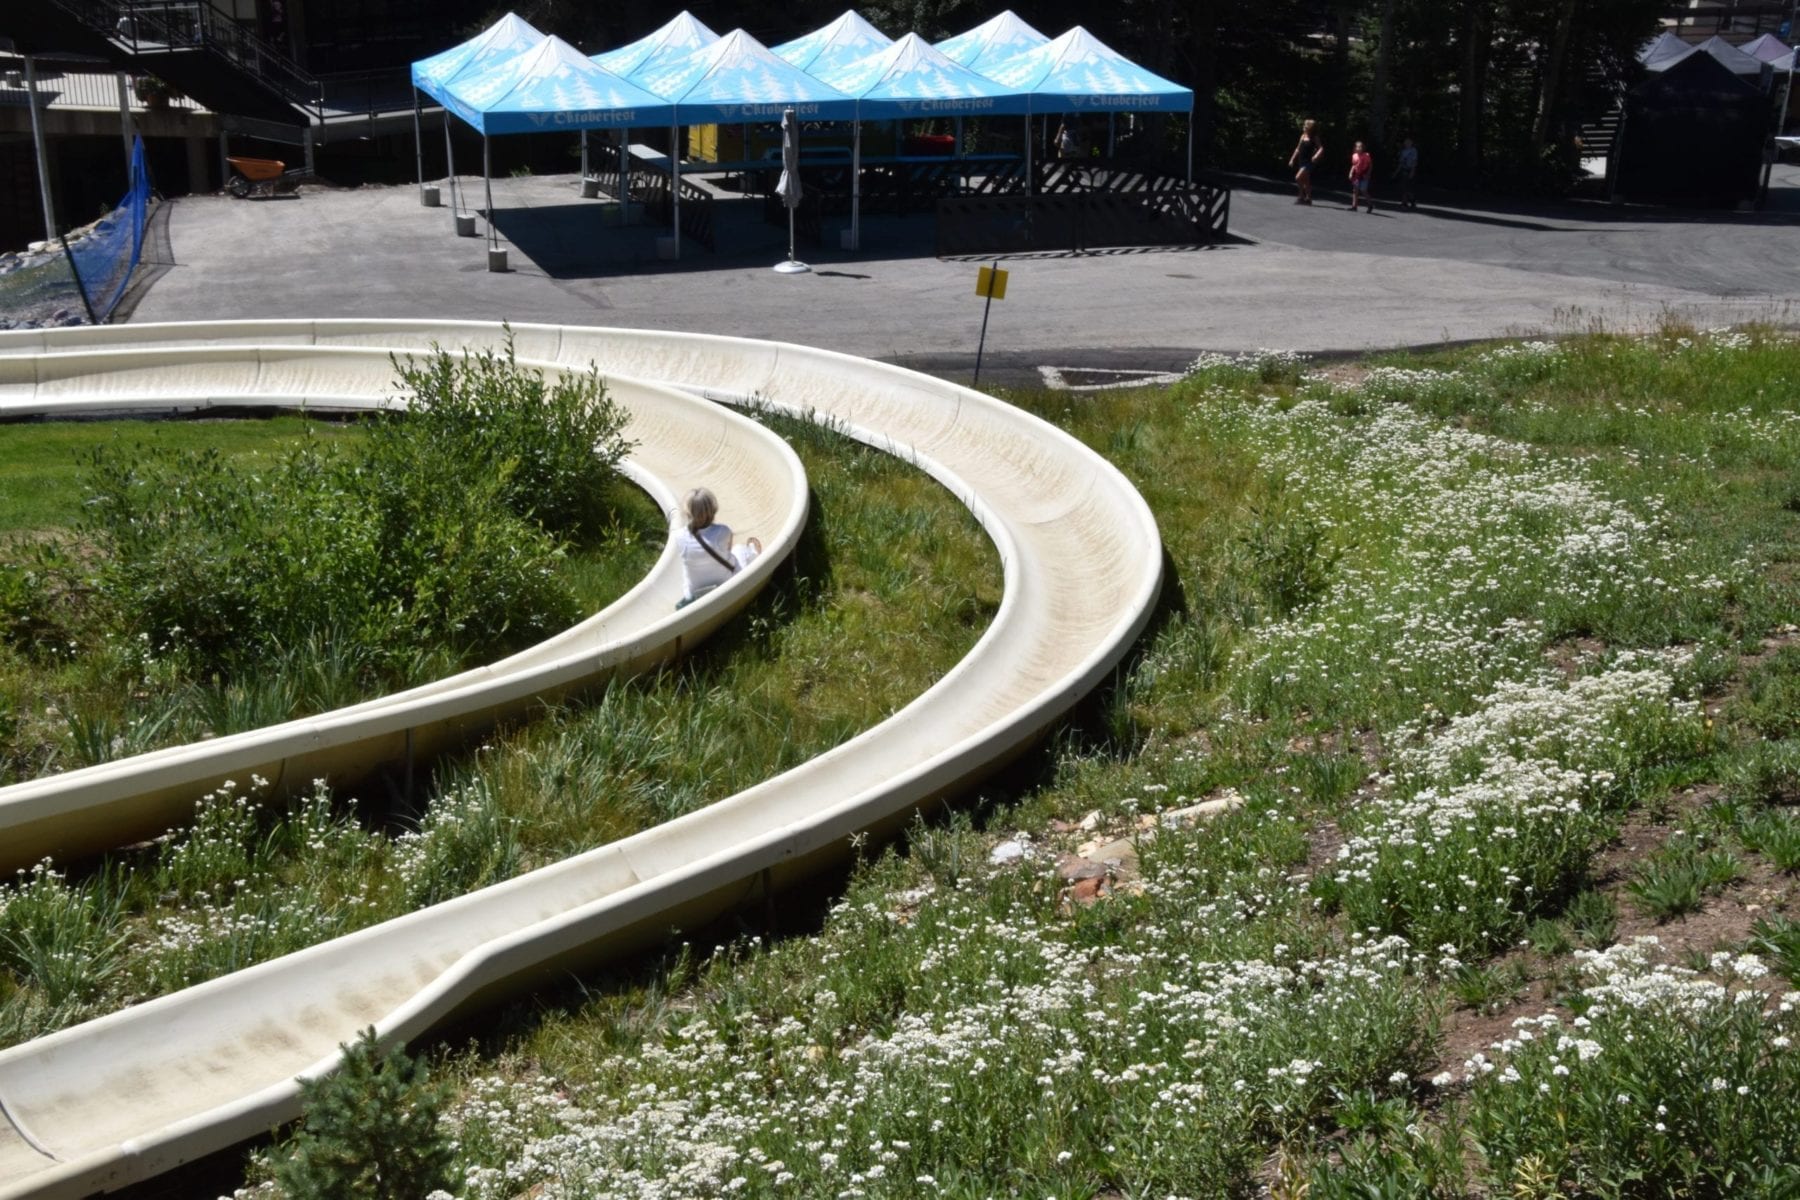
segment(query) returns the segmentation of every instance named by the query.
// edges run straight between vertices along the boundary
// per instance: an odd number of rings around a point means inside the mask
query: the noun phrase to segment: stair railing
[[[315,123],[323,118],[323,97],[319,80],[288,59],[287,55],[220,12],[206,0],[48,0],[134,56],[197,49],[223,59],[306,113]]]

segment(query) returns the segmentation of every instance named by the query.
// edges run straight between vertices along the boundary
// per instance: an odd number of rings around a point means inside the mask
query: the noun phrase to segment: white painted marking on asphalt
[[[1086,392],[1177,383],[1184,377],[1183,373],[1151,370],[1077,367],[1057,367],[1040,365],[1038,369],[1046,387],[1052,390]],[[1082,376],[1109,376],[1114,378],[1101,382],[1076,384],[1068,381],[1067,374]]]

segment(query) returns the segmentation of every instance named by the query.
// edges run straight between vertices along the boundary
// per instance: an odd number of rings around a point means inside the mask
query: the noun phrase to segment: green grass
[[[785,898],[770,930],[745,913],[651,956],[506,1006],[468,1044],[435,1048],[436,1073],[461,1092],[449,1116],[471,1200],[509,1200],[542,1184],[579,1196],[1255,1196],[1788,1196],[1800,1185],[1794,1013],[1767,989],[1765,970],[1794,973],[1796,904],[1779,883],[1792,838],[1795,592],[1797,441],[1789,413],[1800,345],[1769,332],[1715,338],[1674,330],[1652,339],[1602,337],[1393,360],[1358,387],[1314,381],[1286,358],[1211,363],[1168,390],[1011,396],[1109,455],[1144,491],[1164,533],[1170,583],[1148,633],[1108,687],[1021,764],[888,847],[870,847],[827,899]],[[320,799],[269,841],[322,847],[270,869],[326,915],[438,897],[677,813],[811,755],[915,694],[977,637],[997,602],[987,549],[965,514],[903,465],[786,424],[809,463],[819,517],[794,567],[748,617],[692,661],[505,734],[445,775],[418,834],[397,844]],[[0,925],[101,949],[136,919],[262,930],[256,953],[316,932],[258,888],[220,895],[255,839],[219,813],[202,845],[7,903]],[[85,977],[39,955],[7,975],[14,1024],[48,1026],[101,1005],[136,968],[129,939]],[[1656,921],[1710,895],[1745,896],[1744,872],[1771,879],[1758,921],[1717,954],[1691,953]],[[1120,864],[1097,897],[1077,892],[1057,870],[1062,856],[1107,842]],[[200,932],[166,968],[171,982],[222,966],[233,940]],[[140,877],[208,901],[132,917]],[[1165,824],[1158,815],[1212,798],[1238,806],[1205,822]],[[1000,838],[1022,839],[1031,853],[1003,866],[988,857]]]
[[[73,529],[81,516],[83,493],[80,483],[84,457],[97,445],[150,439],[173,451],[216,450],[232,463],[246,467],[277,460],[285,448],[310,437],[334,440],[358,436],[354,427],[289,414],[258,419],[138,421],[21,422],[7,424],[0,440],[0,529],[14,535]]]
[[[972,646],[997,609],[999,572],[992,547],[972,517],[934,482],[900,461],[799,422],[778,422],[807,465],[815,517],[792,560],[738,622],[672,668],[643,679],[620,681],[518,727],[496,731],[481,747],[442,762],[415,809],[377,794],[354,797],[317,792],[290,809],[271,809],[250,780],[201,801],[193,824],[151,848],[117,854],[16,894],[0,887],[0,947],[49,911],[61,945],[106,949],[106,970],[63,981],[55,959],[22,956],[0,980],[14,1001],[0,1039],[15,1042],[135,999],[191,984],[471,890],[690,811],[816,756],[892,713],[930,686]],[[270,677],[291,685],[269,706],[266,691],[225,692],[235,720],[254,721],[306,694],[307,674],[298,660]],[[130,726],[102,725],[87,734],[99,741],[132,736]],[[116,899],[102,906],[84,899],[97,887]]]

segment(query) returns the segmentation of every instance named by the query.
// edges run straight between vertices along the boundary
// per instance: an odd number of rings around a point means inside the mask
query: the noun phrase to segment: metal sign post
[[[1008,272],[1000,268],[998,260],[992,266],[979,268],[976,294],[986,298],[972,385],[978,386],[991,305],[994,299],[1005,299]]]

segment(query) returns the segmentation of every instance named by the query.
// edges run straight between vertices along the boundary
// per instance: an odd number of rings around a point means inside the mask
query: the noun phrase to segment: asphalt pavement
[[[1231,242],[1214,247],[1009,256],[1007,298],[992,305],[982,374],[985,381],[1087,387],[1178,370],[1198,352],[1272,348],[1328,353],[1595,328],[1641,329],[1672,317],[1706,327],[1756,319],[1792,324],[1800,291],[1791,265],[1800,257],[1800,221],[1788,213],[1684,212],[1594,204],[1518,205],[1429,196],[1418,210],[1347,211],[1325,194],[1305,208],[1277,185],[1240,179],[1231,199]],[[722,202],[716,253],[687,242],[678,263],[657,258],[660,228],[618,224],[618,206],[579,198],[574,176],[495,179],[495,224],[511,269],[489,272],[484,238],[456,238],[449,208],[422,208],[415,187],[307,188],[297,197],[253,201],[206,195],[175,200],[167,224],[171,264],[137,300],[132,321],[275,317],[448,317],[692,330],[811,344],[968,379],[974,364],[984,304],[974,291],[979,260],[935,258],[931,217],[868,217],[861,251],[801,248],[813,272],[787,276],[770,268],[785,257],[786,230],[763,224],[756,201]],[[1800,169],[1778,166],[1771,210],[1800,209]],[[480,180],[463,180],[465,209],[479,206]]]

